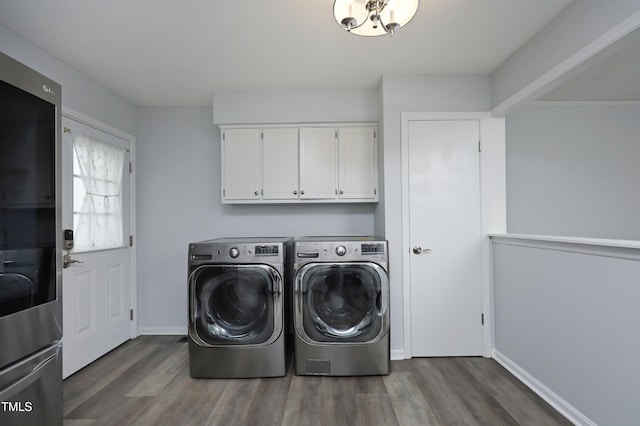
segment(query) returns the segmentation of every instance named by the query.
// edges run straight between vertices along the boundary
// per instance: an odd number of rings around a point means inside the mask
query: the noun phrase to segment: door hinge
[[[482,312],[481,317],[481,325],[484,325],[485,321],[484,320],[484,315]]]
[[[223,187],[223,192],[222,190],[223,194],[223,197],[227,196],[226,195],[226,191]]]
[[[224,131],[222,134],[222,139],[224,142],[225,138],[226,133]]]
[[[134,310],[132,309],[130,309],[130,320],[133,321],[134,317]]]
[[[481,152],[482,152],[481,149],[481,140],[479,140],[478,145],[478,151]]]
[[[134,240],[132,235],[130,235],[129,238],[129,246],[132,247],[133,245],[133,240]]]
[[[374,139],[377,137],[377,133],[374,129],[373,135]]]
[[[133,169],[132,162],[129,162],[129,173],[132,173],[133,171]]]

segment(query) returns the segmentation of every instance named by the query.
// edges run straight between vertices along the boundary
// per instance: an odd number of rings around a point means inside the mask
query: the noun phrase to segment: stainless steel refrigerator
[[[62,327],[61,274],[60,161],[61,89],[60,85],[0,52],[0,425],[62,425],[62,372],[61,349]]]

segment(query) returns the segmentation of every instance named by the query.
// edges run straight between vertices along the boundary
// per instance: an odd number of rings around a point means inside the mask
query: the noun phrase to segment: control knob
[[[335,251],[338,256],[343,256],[345,255],[347,251],[345,247],[341,245],[336,247]]]
[[[238,249],[236,247],[232,247],[229,251],[229,253],[230,257],[235,259],[236,258],[238,257],[240,253]]]

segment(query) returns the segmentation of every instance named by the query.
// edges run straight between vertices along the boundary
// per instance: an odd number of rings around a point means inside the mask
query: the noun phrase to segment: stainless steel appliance
[[[295,241],[294,250],[294,326],[295,330],[294,341],[295,372],[299,375],[326,375],[333,376],[382,375],[390,373],[389,318],[388,308],[389,302],[388,258],[386,240],[369,237],[307,237]]]
[[[289,339],[285,330],[286,300],[291,288],[289,276],[292,242],[291,238],[227,238],[189,244],[188,274],[189,302],[188,333],[190,373],[193,378],[242,378],[286,376],[289,349]]]
[[[60,161],[61,86],[0,52],[0,342],[0,423],[10,425],[62,425],[62,393],[61,348],[62,327],[61,290],[60,185],[59,165]]]

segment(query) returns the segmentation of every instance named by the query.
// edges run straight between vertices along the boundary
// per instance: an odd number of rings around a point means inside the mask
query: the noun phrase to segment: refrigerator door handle
[[[41,361],[25,376],[20,378],[5,388],[0,390],[0,401],[7,401],[38,380],[43,374],[47,365],[55,360],[59,355],[58,347],[57,346],[55,352]],[[16,366],[16,368],[22,367],[24,370],[24,366]]]

